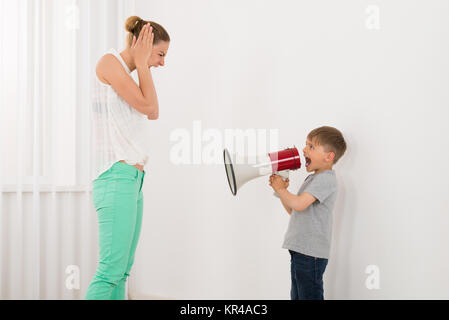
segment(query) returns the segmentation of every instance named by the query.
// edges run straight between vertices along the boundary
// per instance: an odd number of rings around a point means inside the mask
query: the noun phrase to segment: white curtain
[[[123,24],[128,16],[135,15],[135,0],[0,0],[0,66],[1,70],[0,101],[0,151],[0,299],[83,299],[97,265],[97,225],[96,214],[91,201],[90,160],[90,86],[97,59],[109,48],[123,49],[126,35]]]

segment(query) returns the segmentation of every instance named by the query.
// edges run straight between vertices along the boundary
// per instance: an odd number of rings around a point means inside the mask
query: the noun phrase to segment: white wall
[[[175,165],[170,160],[170,151],[175,144],[169,137],[176,129],[185,128],[193,134],[193,120],[200,120],[203,129],[214,128],[220,130],[239,128],[279,129],[279,147],[295,145],[302,150],[307,132],[321,125],[335,126],[343,132],[348,144],[347,153],[335,167],[340,189],[334,212],[334,227],[331,257],[325,276],[325,295],[327,299],[368,299],[449,298],[449,251],[447,247],[449,240],[449,168],[449,128],[445,125],[449,117],[449,26],[447,20],[448,1],[285,1],[242,1],[136,1],[136,14],[163,24],[171,35],[172,41],[165,67],[153,70],[160,101],[160,120],[151,123],[148,134],[152,144],[152,153],[143,189],[145,198],[143,230],[130,280],[130,291],[180,299],[288,299],[290,290],[289,255],[281,246],[289,217],[271,191],[265,178],[249,182],[235,198],[230,193],[222,164]],[[368,290],[365,283],[368,276],[365,272],[368,265],[377,265],[380,271],[380,290]],[[290,192],[296,192],[307,174],[303,168],[291,175]],[[380,29],[368,29],[375,13],[370,5],[379,8]]]

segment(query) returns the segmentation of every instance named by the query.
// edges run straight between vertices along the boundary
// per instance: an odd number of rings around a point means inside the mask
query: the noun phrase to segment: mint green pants
[[[143,208],[143,195],[141,191],[145,173],[126,163],[116,162],[110,169],[102,173],[93,183],[92,196],[94,206],[97,212],[98,220],[99,261],[96,272],[88,288],[85,299],[94,300],[125,300],[125,285],[133,263],[141,228]]]

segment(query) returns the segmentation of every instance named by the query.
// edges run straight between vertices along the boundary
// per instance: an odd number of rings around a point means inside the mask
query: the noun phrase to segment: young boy
[[[296,195],[291,193],[286,189],[289,185],[288,179],[284,182],[280,176],[276,175],[270,176],[270,185],[277,194],[290,217],[289,225],[285,237],[283,248],[288,249],[291,256],[291,290],[290,294],[292,300],[324,300],[323,275],[328,262],[330,250],[332,227],[332,212],[336,197],[337,189],[336,175],[333,167],[344,153],[346,149],[346,143],[340,131],[332,127],[325,126],[312,130],[307,137],[306,146],[303,151],[306,162],[306,172],[315,171],[307,177]]]

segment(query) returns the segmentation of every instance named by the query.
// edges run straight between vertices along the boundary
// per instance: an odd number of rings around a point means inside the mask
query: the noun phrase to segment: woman
[[[151,75],[150,68],[164,65],[170,39],[164,28],[157,23],[145,21],[135,15],[127,19],[125,26],[128,33],[126,49],[119,53],[114,49],[110,49],[97,63],[93,90],[92,117],[93,149],[92,194],[94,206],[97,212],[99,227],[99,261],[96,272],[88,288],[85,299],[125,299],[125,285],[133,262],[141,227],[143,207],[143,195],[141,190],[145,174],[144,165],[149,161],[143,131],[146,120],[158,120],[159,110],[157,96]],[[129,74],[136,69],[139,79],[139,87]]]

